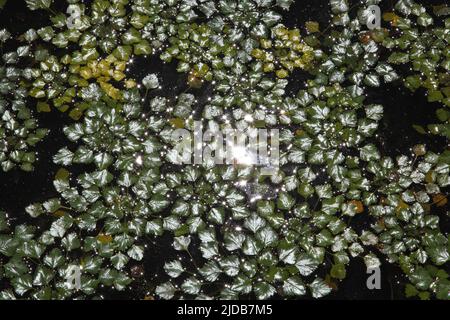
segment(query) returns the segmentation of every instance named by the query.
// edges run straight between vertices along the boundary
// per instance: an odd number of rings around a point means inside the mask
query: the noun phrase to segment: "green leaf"
[[[443,122],[447,121],[450,117],[450,112],[442,108],[441,108],[436,111],[436,114],[439,120]]]
[[[35,240],[32,240],[22,243],[21,250],[23,254],[27,257],[38,259],[39,259],[45,250],[45,246],[42,245],[38,243]]]
[[[13,256],[19,244],[18,240],[13,238],[9,235],[6,235],[0,234],[0,253],[8,257]]]
[[[155,89],[159,87],[159,82],[158,78],[156,74],[148,74],[142,81],[142,82],[145,88],[149,90],[151,89]]]
[[[361,148],[360,152],[360,156],[363,161],[367,161],[378,160],[380,157],[380,155],[375,145],[371,144],[370,144]]]
[[[296,262],[295,265],[299,271],[302,276],[308,276],[314,272],[317,268],[319,264],[318,264],[316,260],[306,253],[301,253],[298,257]]]
[[[61,218],[60,218],[54,222],[52,224],[50,228],[50,233],[53,237],[57,237],[62,238],[64,235],[66,231],[72,224],[72,220],[69,216],[65,216]]]
[[[199,269],[200,274],[204,277],[206,281],[212,282],[216,281],[219,276],[222,272],[222,271],[217,264],[213,261],[208,261],[203,267]]]
[[[372,87],[379,87],[380,85],[380,81],[378,76],[374,74],[369,74],[365,76],[364,83],[369,86]]]
[[[94,182],[98,187],[102,187],[106,185],[112,181],[113,179],[113,175],[106,170],[100,170],[102,171],[97,171],[92,173],[91,176]]]
[[[33,283],[31,275],[26,274],[12,279],[11,283],[13,286],[16,293],[20,296],[22,296],[27,292],[32,289],[33,285]]]
[[[214,257],[215,256],[219,255],[218,247],[216,243],[214,242],[209,242],[205,243],[205,242],[201,244],[200,249],[202,253],[202,256],[206,259],[210,259]]]
[[[430,247],[426,249],[427,252],[433,261],[433,263],[439,266],[445,264],[449,259],[450,258],[449,253],[446,247],[444,246],[436,246],[434,247]]]
[[[175,250],[182,251],[188,251],[188,248],[191,241],[191,238],[188,236],[183,236],[179,237],[175,237],[174,240],[173,245],[175,249]]]
[[[48,266],[53,269],[55,269],[63,264],[63,263],[65,259],[60,249],[56,248],[54,248],[44,257],[43,262]]]
[[[276,291],[274,287],[271,285],[265,282],[259,282],[261,283],[257,283],[254,287],[254,291],[256,295],[257,299],[262,300],[266,300],[274,295]]]
[[[366,265],[367,268],[370,269],[378,268],[381,264],[381,263],[376,255],[372,253],[369,254],[368,254],[364,257],[364,261]]]
[[[247,237],[243,245],[242,249],[245,255],[254,256],[258,254],[262,249],[262,246],[260,242],[251,237]]]
[[[156,287],[155,292],[157,295],[164,299],[172,299],[174,296],[177,290],[176,289],[170,282],[167,282],[163,284]]]
[[[39,266],[36,270],[35,273],[33,281],[33,285],[36,286],[43,286],[48,285],[53,278],[54,276],[53,271],[46,267]]]
[[[134,245],[131,249],[127,251],[128,256],[133,259],[137,261],[141,261],[143,257],[144,253],[144,248],[141,246]]]
[[[265,226],[266,222],[265,220],[261,218],[257,215],[256,214],[252,214],[250,217],[245,220],[244,226],[249,230],[254,233],[258,232],[261,228]]]
[[[238,275],[240,267],[240,262],[238,257],[236,256],[230,256],[223,259],[219,262],[220,266],[227,275],[231,277],[234,277]]]
[[[408,283],[405,287],[405,296],[408,298],[410,298],[418,295],[419,293],[419,292],[413,285],[409,284]]]
[[[11,301],[12,300],[16,300],[16,298],[11,290],[5,290],[0,292],[0,300],[7,300]]]
[[[325,296],[329,294],[330,293],[332,289],[325,283],[323,279],[319,278],[316,278],[309,286],[313,298],[320,298]]]
[[[124,268],[128,262],[129,260],[129,258],[125,255],[119,252],[120,253],[118,253],[111,257],[111,262],[115,269],[120,270]]]
[[[442,91],[435,90],[428,92],[428,102],[436,102],[440,101],[445,98],[441,92]]]
[[[336,264],[334,264],[331,269],[330,274],[333,278],[342,280],[345,279],[346,275],[346,269],[344,264],[340,263]]]
[[[284,192],[279,194],[277,203],[277,207],[282,210],[289,210],[294,206],[295,202],[295,201],[288,193],[284,193]]]
[[[53,0],[25,0],[26,3],[29,9],[33,11],[35,10],[42,9],[46,9],[50,8],[51,4],[52,4]]]
[[[131,279],[125,274],[118,272],[114,279],[114,287],[119,291],[125,290],[127,287],[132,281],[132,279]]]
[[[171,277],[174,278],[178,278],[184,271],[184,269],[180,261],[178,260],[173,260],[175,261],[168,262],[164,265],[164,269],[167,274]]]
[[[299,277],[291,277],[284,282],[283,287],[283,292],[288,296],[302,296],[306,294],[306,289],[302,281]]]
[[[42,205],[38,203],[34,204],[33,204],[25,208],[25,210],[31,217],[35,218],[41,215],[44,211]]]
[[[417,267],[412,273],[409,278],[410,278],[411,282],[420,290],[428,290],[433,281],[433,279],[429,274],[425,268],[421,267]]]
[[[225,233],[225,238],[224,236],[225,241],[225,245],[228,251],[232,251],[241,249],[244,242],[246,238],[243,234],[235,232],[231,232],[229,233]]]
[[[260,201],[257,202],[257,209],[258,213],[262,216],[268,216],[274,213],[274,204],[272,203],[273,202],[260,200]]]
[[[189,277],[191,278],[186,279],[181,286],[182,289],[185,293],[193,295],[197,295],[200,291],[202,284],[199,280],[193,277]]]
[[[61,207],[60,200],[57,198],[52,198],[54,199],[49,199],[49,200],[43,203],[43,206],[48,213],[53,213],[57,211]]]

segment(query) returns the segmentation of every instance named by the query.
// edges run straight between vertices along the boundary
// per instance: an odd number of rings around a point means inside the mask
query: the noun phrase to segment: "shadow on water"
[[[436,110],[441,107],[439,103],[428,103],[425,90],[418,90],[413,93],[399,83],[399,85],[385,86],[378,88],[368,90],[367,95],[369,97],[366,102],[381,104],[384,106],[384,116],[378,133],[381,150],[384,154],[393,157],[403,154],[412,154],[411,148],[417,144],[425,144],[428,150],[435,152],[442,152],[446,147],[447,142],[444,137],[422,134],[413,128],[415,124],[425,128],[430,124],[438,122],[436,115]]]

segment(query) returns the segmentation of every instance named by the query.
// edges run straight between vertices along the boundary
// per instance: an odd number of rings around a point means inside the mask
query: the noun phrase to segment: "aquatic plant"
[[[320,25],[312,21],[305,23],[309,36],[281,24],[283,10],[288,10],[292,0],[201,1],[163,0],[95,0],[88,4],[70,0],[81,16],[69,26],[65,15],[54,10],[52,0],[26,0],[30,10],[47,9],[52,24],[37,30],[30,29],[19,39],[20,47],[2,55],[0,91],[0,158],[4,172],[17,165],[31,171],[35,153],[28,150],[44,137],[47,130],[39,129],[27,105],[30,100],[38,112],[67,111],[74,122],[62,128],[68,142],[52,159],[60,167],[53,182],[58,196],[28,205],[25,210],[34,222],[18,224],[7,214],[0,211],[0,276],[6,287],[0,294],[3,299],[25,298],[40,299],[101,298],[104,286],[124,291],[138,282],[148,295],[164,299],[182,298],[219,299],[290,297],[310,296],[317,299],[332,293],[347,276],[347,267],[353,259],[361,259],[369,269],[377,267],[383,262],[398,265],[410,281],[405,287],[406,297],[446,299],[450,285],[445,269],[449,260],[449,239],[438,223],[446,213],[450,170],[449,150],[436,155],[423,145],[412,146],[413,155],[385,156],[375,138],[384,114],[384,106],[367,102],[368,89],[394,83],[406,74],[397,66],[411,62],[414,73],[403,81],[410,89],[428,88],[429,100],[447,104],[446,87],[448,21],[438,28],[422,6],[408,0],[397,0],[396,12],[383,15],[396,29],[366,30],[368,14],[367,5],[381,3],[377,0],[366,0],[354,7],[346,0],[330,0],[331,26],[319,33]],[[194,120],[213,132],[229,129],[246,131],[257,128],[280,129],[280,168],[273,176],[264,176],[259,167],[237,163],[230,165],[209,163],[180,165],[171,148],[178,142],[172,134],[178,129],[194,131]],[[155,55],[164,63],[176,62],[178,72],[185,74],[189,87],[201,90],[206,81],[212,90],[206,101],[198,101],[196,95],[186,92],[173,96],[156,95],[163,84],[160,75],[152,71],[136,81],[128,68],[136,56],[144,57]],[[144,276],[143,260],[147,250],[163,239],[170,239],[158,274]],[[291,73],[298,68],[306,77],[304,89],[292,94],[288,87]],[[74,269],[81,272],[79,289],[67,281]],[[352,218],[362,216],[368,223],[359,229]],[[437,115],[448,122],[445,105]],[[0,32],[2,43],[10,37],[6,30]],[[418,27],[408,18],[415,14]],[[26,57],[28,63],[16,67]]]
[[[440,217],[437,213],[439,208],[445,206],[448,196],[441,193],[450,185],[450,165],[448,151],[440,155],[426,151],[424,146],[419,145],[414,148],[416,155],[416,160],[412,161],[405,156],[401,156],[396,159],[397,164],[390,158],[384,158],[381,166],[379,162],[369,162],[369,171],[383,182],[377,193],[381,195],[379,202],[370,207],[370,215],[376,219],[371,227],[377,236],[372,237],[370,245],[377,246],[382,253],[387,256],[389,262],[399,264],[412,283],[427,297],[431,291],[441,299],[446,299],[450,285],[448,275],[442,267],[449,261],[448,238],[439,228]],[[411,295],[412,288],[408,285],[406,294]]]
[[[312,64],[316,54],[320,56],[320,53],[315,53],[312,47],[306,44],[301,38],[299,29],[294,29],[290,30],[280,24],[272,28],[272,37],[268,39],[261,38],[260,45],[261,48],[255,49],[251,52],[253,57],[264,62],[263,71],[266,72],[275,72],[278,78],[286,78],[295,68],[304,69],[312,68]]]
[[[54,186],[61,196],[42,203],[36,203],[26,207],[26,212],[33,218],[45,216],[52,221],[48,230],[39,231],[30,226],[21,225],[12,232],[7,228],[1,239],[1,253],[9,258],[5,266],[5,276],[10,279],[16,294],[20,296],[27,295],[35,298],[58,299],[70,297],[73,293],[66,280],[67,274],[72,266],[80,267],[88,274],[82,276],[80,294],[89,295],[95,294],[98,285],[113,286],[118,290],[123,290],[132,280],[124,268],[130,260],[139,261],[143,259],[144,243],[135,240],[151,230],[152,223],[146,220],[169,205],[165,195],[167,188],[160,180],[159,168],[161,164],[159,153],[161,145],[156,137],[150,135],[149,122],[140,118],[140,95],[135,91],[126,91],[127,104],[122,105],[107,97],[106,93],[88,109],[82,122],[64,128],[64,133],[70,141],[83,141],[81,145],[73,151],[66,147],[61,149],[54,157],[54,162],[64,167],[55,175]],[[94,169],[72,178],[69,169],[72,164],[94,165]],[[37,265],[27,266],[36,259],[40,259]],[[4,297],[13,293],[3,292]],[[80,231],[86,236],[80,237]]]
[[[47,135],[48,130],[38,127],[38,123],[29,107],[27,90],[23,88],[20,84],[29,74],[29,70],[22,70],[18,65],[20,60],[24,59],[30,55],[30,47],[26,45],[20,47],[15,51],[4,53],[2,57],[3,64],[0,68],[0,134],[0,162],[2,170],[6,172],[11,170],[17,166],[26,171],[33,171],[33,165],[37,158],[37,154],[32,148]],[[0,40],[2,45],[10,38],[10,34],[4,29],[0,31]]]
[[[431,133],[450,137],[449,111],[450,103],[450,80],[449,76],[450,64],[448,52],[449,38],[448,34],[450,19],[445,17],[449,15],[446,5],[440,8],[436,7],[433,14],[427,12],[424,6],[413,1],[397,1],[394,12],[385,13],[383,18],[400,32],[392,31],[390,36],[383,39],[383,45],[391,51],[388,61],[393,65],[408,66],[411,70],[410,74],[405,76],[404,85],[413,92],[422,87],[427,90],[427,98],[429,102],[439,102],[444,106],[436,111],[437,117],[443,124],[430,124],[427,129]],[[443,26],[434,26],[434,19],[445,18]],[[417,127],[422,132],[426,131],[422,127]]]

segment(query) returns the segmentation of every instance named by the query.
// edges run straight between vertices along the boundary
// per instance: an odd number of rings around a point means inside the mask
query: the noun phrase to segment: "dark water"
[[[411,126],[416,124],[426,125],[435,121],[435,110],[439,106],[427,103],[424,91],[419,91],[413,94],[400,85],[371,89],[368,93],[370,103],[384,104],[385,112],[376,142],[384,155],[393,156],[410,153],[410,149],[414,144],[425,143],[429,149],[438,152],[446,148],[446,140],[418,134]],[[42,202],[49,198],[58,196],[53,187],[52,180],[59,167],[52,163],[52,157],[59,149],[68,144],[61,129],[72,121],[67,115],[55,111],[50,113],[37,115],[40,125],[50,129],[49,136],[38,145],[39,159],[36,163],[35,171],[31,173],[16,171],[8,173],[0,172],[0,208],[10,213],[18,223],[31,222],[24,209],[29,203]],[[403,295],[404,277],[398,267],[384,263],[381,269],[382,275],[382,290],[369,291],[366,286],[366,268],[362,259],[353,259],[347,270],[347,278],[339,284],[339,290],[329,295],[326,299],[401,299]],[[134,283],[130,289],[120,293],[102,289],[103,297],[118,299],[142,298],[152,287],[152,281],[157,274],[163,275],[163,263],[177,256],[171,247],[170,236],[166,235],[156,241],[149,239],[144,264],[145,276]],[[146,59],[138,57],[130,71],[130,77],[140,80],[147,74],[157,72],[162,78],[163,91],[156,94],[170,97],[183,92],[187,89],[186,76],[176,72],[176,63],[164,64],[156,57]],[[0,28],[5,27],[16,35],[21,34],[30,28],[39,28],[48,24],[46,11],[28,12],[23,0],[10,0],[0,14]],[[297,0],[285,17],[283,22],[290,27],[302,27],[305,21],[312,20],[320,22],[322,31],[329,23],[328,0]],[[301,71],[291,75],[289,88],[292,93],[302,88],[308,76]],[[201,104],[211,93],[211,87],[207,85],[194,91]],[[363,216],[353,218],[352,225],[362,228],[369,223]],[[443,227],[449,231],[448,216],[442,214]],[[390,10],[393,1],[383,1],[383,9]],[[65,1],[55,1],[63,12]],[[426,1],[426,4],[439,4],[443,1]],[[201,255],[194,252],[194,257],[202,260]]]

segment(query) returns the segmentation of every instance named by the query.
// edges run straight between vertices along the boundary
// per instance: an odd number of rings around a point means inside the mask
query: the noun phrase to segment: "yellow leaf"
[[[272,46],[272,41],[267,39],[261,39],[260,42],[262,48],[267,49],[271,48]],[[256,49],[254,50],[258,50],[260,49]]]
[[[130,79],[131,80],[126,80],[125,82],[125,86],[128,90],[129,89],[136,87],[136,83],[135,81]]]
[[[260,49],[253,49],[251,53],[252,56],[257,59],[262,60],[264,59],[264,55],[265,55],[264,51]]]
[[[279,69],[281,70],[277,70],[276,73],[277,77],[282,79],[288,77],[289,73],[284,69]]]
[[[70,55],[67,54],[63,56],[61,60],[61,63],[66,64],[66,65],[70,63],[72,59]]]
[[[74,97],[72,98],[76,97],[76,89],[74,88],[70,88],[68,89],[67,89],[64,93],[65,96]]]
[[[68,105],[65,104],[59,107],[58,108],[59,111],[64,113],[65,112],[70,108]]]
[[[307,21],[305,24],[306,30],[310,33],[315,33],[320,32],[320,26],[318,22],[312,21]]]
[[[289,71],[293,71],[294,67],[294,63],[289,60],[282,60],[281,63],[282,64],[284,68],[288,69]]]
[[[69,114],[69,117],[74,120],[77,121],[80,119],[83,114],[83,111],[79,108],[75,108],[71,110]]]
[[[275,35],[279,38],[283,40],[288,40],[289,36],[289,31],[286,27],[282,26],[275,28]]]
[[[272,63],[266,63],[265,65],[264,63],[263,70],[263,71],[267,73],[268,72],[270,72],[274,70],[275,69],[275,65]]]
[[[125,74],[123,72],[116,70],[114,71],[113,72],[113,79],[116,81],[120,81],[124,79],[125,78]]]
[[[90,80],[88,79],[92,78],[92,71],[91,69],[87,67],[84,67],[80,69],[80,76],[86,80]]]
[[[416,156],[422,156],[426,154],[426,149],[425,145],[421,144],[417,145],[416,144],[413,148],[413,151]]]
[[[446,205],[448,202],[448,201],[447,197],[442,194],[438,194],[434,196],[433,197],[433,204],[434,204],[438,207],[442,207]]]
[[[99,70],[97,61],[92,61],[88,63],[88,66],[91,71],[93,79],[94,78],[98,78],[100,75],[100,68]]]
[[[48,103],[42,102],[38,102],[37,105],[37,111],[40,112],[50,112],[51,110],[50,105]]]
[[[387,22],[391,22],[399,19],[399,16],[392,12],[387,12],[383,14],[383,20]]]
[[[183,129],[185,127],[184,124],[184,120],[180,118],[171,118],[173,119],[169,119],[169,123],[176,128],[181,129]]]
[[[100,72],[106,75],[110,74],[109,73],[110,68],[110,64],[109,62],[105,60],[101,60],[98,64],[98,69],[99,67]]]
[[[433,171],[429,171],[426,175],[425,177],[425,181],[428,183],[433,183],[434,181],[434,175]]]
[[[201,88],[203,84],[203,80],[198,77],[197,77],[195,72],[191,72],[188,77],[188,85],[193,88]]]
[[[59,180],[68,181],[68,180],[70,176],[70,172],[67,170],[63,168],[62,168],[58,170],[55,176],[55,180]]]
[[[97,240],[103,244],[107,244],[112,242],[113,241],[113,237],[110,235],[103,234],[99,234],[97,237]]]
[[[409,205],[407,204],[402,200],[400,200],[399,203],[396,208],[396,212],[398,213],[409,208]]]
[[[108,76],[101,76],[97,78],[97,82],[101,83],[102,82],[106,83],[110,81],[111,78]]]
[[[334,290],[338,290],[338,286],[336,282],[337,281],[334,281],[330,275],[331,274],[327,274],[324,279],[327,286]]]
[[[122,71],[122,72],[126,70],[126,62],[122,61],[118,62],[116,62],[115,66],[116,70],[121,71]]]
[[[305,65],[302,59],[296,59],[294,62],[294,66],[298,68],[304,68],[305,66]]]
[[[66,213],[66,212],[62,210],[58,210],[52,214],[54,215],[54,216],[59,218],[64,216]]]
[[[74,65],[70,65],[69,67],[69,71],[72,73],[79,73],[79,72],[81,68],[82,67],[78,64]]]
[[[121,99],[121,94],[120,90],[119,90],[112,85],[106,82],[101,81],[100,84],[101,87],[112,99],[117,100]]]
[[[289,40],[293,41],[294,42],[298,42],[300,39],[300,30],[298,29],[291,29],[293,30],[289,30]]]
[[[359,214],[363,212],[364,212],[364,206],[362,202],[358,200],[353,200],[349,202],[356,207],[356,213]]]
[[[79,79],[78,82],[78,86],[81,87],[86,87],[90,84],[89,83],[87,80],[83,79]]]
[[[430,213],[431,209],[431,205],[429,204],[421,204],[422,207],[426,213]]]
[[[109,64],[111,64],[117,62],[118,60],[114,55],[110,54],[111,55],[108,55],[104,61],[105,61]]]

